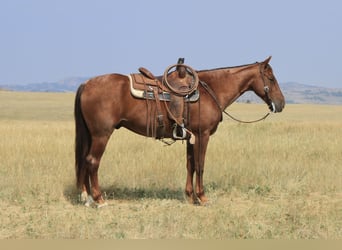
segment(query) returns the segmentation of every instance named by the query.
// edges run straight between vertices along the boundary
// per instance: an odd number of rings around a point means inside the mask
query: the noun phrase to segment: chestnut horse
[[[146,127],[148,126],[146,117],[148,112],[145,100],[135,98],[131,95],[129,79],[126,75],[116,74],[109,74],[90,79],[78,88],[75,99],[75,116],[76,130],[75,161],[77,185],[82,189],[82,197],[88,199],[86,205],[94,201],[99,207],[106,204],[101,194],[98,179],[98,169],[108,141],[114,130],[124,127],[140,135],[149,136]],[[185,192],[187,198],[190,203],[197,203],[204,204],[208,201],[204,191],[203,174],[206,151],[209,138],[217,129],[218,125],[222,119],[222,112],[240,96],[245,92],[250,90],[255,92],[268,106],[272,112],[281,112],[285,105],[285,100],[269,63],[271,56],[263,62],[234,67],[228,67],[197,71],[200,83],[198,87],[200,95],[199,101],[187,104],[188,115],[189,119],[185,127],[195,135],[195,144],[190,143],[190,138],[187,139],[186,155],[187,165],[187,174]],[[173,121],[165,118],[165,138],[172,138]],[[166,103],[162,108],[164,117],[168,117]],[[195,191],[193,184],[194,173],[196,173],[196,180]]]

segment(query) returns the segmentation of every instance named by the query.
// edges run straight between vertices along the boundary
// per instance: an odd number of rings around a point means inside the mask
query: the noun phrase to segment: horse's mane
[[[256,63],[244,64],[245,65],[232,66],[222,67],[210,69],[198,70],[197,71],[198,73],[201,72],[214,71],[219,70],[223,70],[232,69],[245,67],[254,66],[260,62],[254,62]]]

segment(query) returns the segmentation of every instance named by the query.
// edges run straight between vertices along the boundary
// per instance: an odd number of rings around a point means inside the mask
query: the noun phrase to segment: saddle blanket
[[[142,99],[155,100],[156,98],[153,89],[154,88],[158,87],[158,85],[149,80],[143,84],[145,89],[137,88],[136,89],[135,84],[137,76],[139,76],[139,78],[145,78],[139,74],[131,74],[126,76],[129,78],[130,84],[130,90],[132,95],[137,98]],[[163,91],[158,91],[158,96],[159,100],[164,101],[170,101],[172,93],[162,90]],[[199,92],[200,91],[196,90],[191,94],[183,98],[187,102],[194,102],[198,101],[199,97]],[[137,84],[141,84],[140,82]],[[134,76],[134,81],[133,79]]]

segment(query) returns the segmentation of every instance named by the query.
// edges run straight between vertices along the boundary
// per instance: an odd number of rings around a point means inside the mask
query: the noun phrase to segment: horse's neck
[[[216,95],[219,101],[222,108],[226,108],[245,92],[249,90],[255,76],[255,68],[251,66],[243,66],[239,67],[227,68],[204,71],[199,71],[199,78],[208,84],[212,88]]]

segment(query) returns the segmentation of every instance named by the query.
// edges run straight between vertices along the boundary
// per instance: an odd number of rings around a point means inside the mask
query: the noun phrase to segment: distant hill
[[[52,82],[34,83],[18,85],[0,85],[0,89],[3,89],[15,91],[39,92],[75,92],[79,85],[89,79],[88,77],[70,77],[65,79],[64,79],[57,82]]]
[[[328,88],[309,85],[292,82],[288,82],[286,83],[280,83],[280,86],[285,97],[287,103],[303,103],[326,104],[333,104],[342,105],[342,88]],[[89,77],[70,77],[57,82],[34,83],[22,85],[0,85],[0,89],[3,89],[15,91],[43,92],[75,92],[79,85],[89,79]],[[263,102],[252,92],[248,92],[241,96],[238,100],[238,102],[249,102],[256,103]]]
[[[288,82],[286,83],[280,83],[280,87],[284,96],[285,96],[286,103],[294,103],[299,104],[303,103],[324,104],[333,104],[342,105],[342,88],[328,88],[309,85],[292,82]],[[256,96],[253,92],[247,92],[237,100],[240,102],[261,102],[260,98]]]
[[[342,88],[329,88],[313,86],[296,83],[287,83],[281,84],[282,91],[287,99],[287,103],[307,103],[328,104],[342,104]]]

